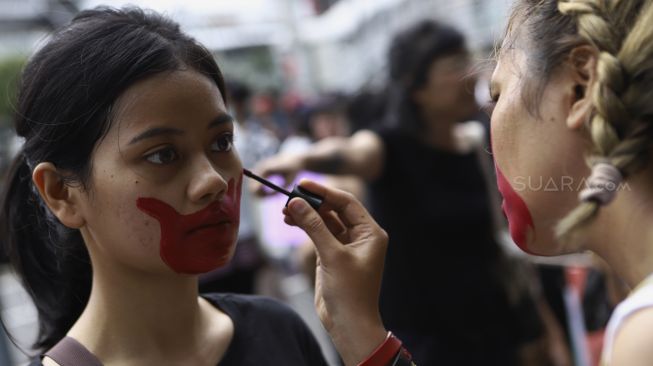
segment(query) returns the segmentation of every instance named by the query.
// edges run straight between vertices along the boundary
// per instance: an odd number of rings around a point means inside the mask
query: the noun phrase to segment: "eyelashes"
[[[234,145],[234,137],[233,133],[224,133],[219,136],[211,145],[212,151],[219,152],[228,152],[232,150]]]
[[[173,147],[167,146],[149,154],[145,156],[145,159],[151,163],[159,165],[167,165],[173,163],[179,159],[179,155]]]
[[[157,165],[169,165],[178,161],[181,157],[181,155],[175,147],[171,145],[167,145],[152,152],[145,155],[144,159],[150,163]],[[210,145],[210,149],[212,153],[227,153],[232,151],[234,146],[234,135],[230,131],[219,135]]]

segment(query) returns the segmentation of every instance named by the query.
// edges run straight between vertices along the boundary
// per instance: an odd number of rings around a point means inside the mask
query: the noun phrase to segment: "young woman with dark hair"
[[[179,25],[159,15],[134,8],[99,8],[81,12],[31,57],[23,72],[16,107],[15,132],[26,141],[11,167],[2,198],[0,227],[11,261],[38,310],[39,330],[34,349],[46,355],[34,361],[33,365],[325,365],[321,352],[305,324],[287,307],[265,298],[224,294],[198,294],[197,277],[230,261],[237,237],[243,168],[233,145],[233,119],[227,113],[223,76],[210,52],[179,30]],[[354,222],[364,215],[361,205],[342,205],[343,193],[320,187],[331,216],[349,224],[342,233],[352,242],[372,232],[378,239],[323,260],[324,275],[318,276],[318,311],[347,365],[357,364],[387,338],[376,308],[381,269],[369,270],[361,259],[373,247],[382,262],[386,239],[377,224]]]

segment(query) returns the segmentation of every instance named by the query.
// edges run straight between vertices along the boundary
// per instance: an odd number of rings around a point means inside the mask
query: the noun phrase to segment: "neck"
[[[184,358],[188,352],[196,352],[200,354],[209,336],[208,329],[215,325],[215,316],[211,317],[211,313],[217,310],[198,296],[196,276],[168,274],[149,274],[120,266],[114,263],[110,266],[94,261],[93,287],[87,307],[69,333],[69,335],[81,341],[102,360],[121,360],[148,355],[167,354],[174,358]]]
[[[627,186],[618,192],[614,201],[609,205],[600,209],[595,223],[588,229],[589,237],[587,248],[594,251],[608,263],[620,278],[633,288],[653,272],[653,227],[650,222],[653,217],[653,195],[649,193],[652,179],[643,173],[634,176],[626,182]]]

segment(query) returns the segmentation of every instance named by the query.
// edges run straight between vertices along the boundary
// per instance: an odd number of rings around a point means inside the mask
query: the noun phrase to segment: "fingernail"
[[[293,213],[301,215],[306,213],[308,208],[308,205],[304,200],[300,199],[294,199],[289,203],[289,208]]]

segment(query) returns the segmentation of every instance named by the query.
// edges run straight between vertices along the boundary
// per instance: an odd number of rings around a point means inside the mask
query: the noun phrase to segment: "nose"
[[[187,193],[190,200],[197,203],[204,204],[215,200],[219,200],[226,192],[228,188],[228,184],[216,168],[208,157],[202,157],[201,159],[197,159],[192,170],[192,177],[188,186]]]

